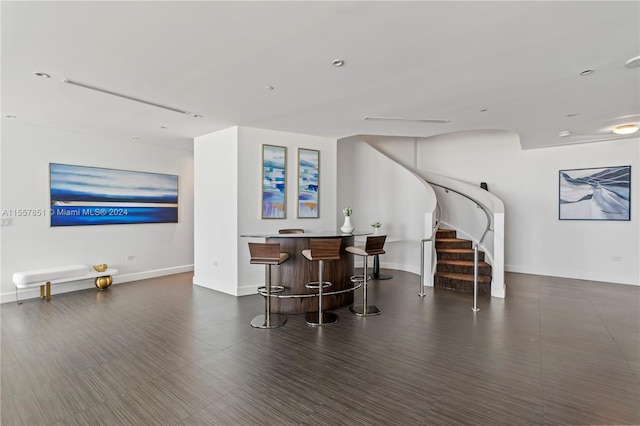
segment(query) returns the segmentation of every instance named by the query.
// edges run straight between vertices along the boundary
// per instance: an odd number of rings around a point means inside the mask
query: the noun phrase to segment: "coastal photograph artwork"
[[[172,175],[112,169],[50,163],[50,226],[65,226],[150,223],[178,223],[178,176]]]
[[[630,221],[630,200],[631,166],[618,166],[616,167],[594,168],[563,170],[559,171],[559,220],[613,220]]]
[[[307,149],[299,148],[298,179],[298,218],[319,218],[319,151]]]
[[[262,219],[281,219],[286,217],[286,179],[286,147],[267,145],[263,145],[263,163],[262,186]]]

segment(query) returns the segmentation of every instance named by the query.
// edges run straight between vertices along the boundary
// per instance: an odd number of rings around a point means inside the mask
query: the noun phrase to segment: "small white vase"
[[[344,233],[351,233],[354,229],[351,223],[350,216],[345,216],[345,220],[343,226],[342,224],[341,231]]]
[[[380,227],[374,227],[374,231],[373,234],[375,235],[379,235],[379,233]]]

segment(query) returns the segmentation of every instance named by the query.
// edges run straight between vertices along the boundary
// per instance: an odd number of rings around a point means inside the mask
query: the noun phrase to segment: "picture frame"
[[[614,166],[606,167],[559,170],[559,220],[591,220],[614,221],[630,221],[631,193],[631,166]]]
[[[319,183],[320,173],[320,151],[318,150],[303,148],[298,148],[298,181],[297,204],[297,214],[298,218],[319,218],[319,191],[320,187]]]
[[[264,144],[262,146],[262,188],[261,203],[262,219],[286,219],[286,174],[287,156],[286,147]]]
[[[97,167],[49,163],[50,192],[50,227],[117,224],[166,223],[178,223],[178,176],[174,175]]]

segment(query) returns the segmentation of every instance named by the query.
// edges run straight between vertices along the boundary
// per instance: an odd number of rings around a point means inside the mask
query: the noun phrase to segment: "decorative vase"
[[[380,227],[374,227],[374,231],[373,234],[375,235],[379,235],[379,233]]]
[[[103,290],[107,288],[112,284],[113,280],[112,276],[104,276],[100,277],[96,277],[95,280],[95,285],[99,290]]]
[[[343,226],[342,224],[341,231],[344,233],[351,233],[354,229],[351,223],[350,216],[345,216],[345,220]]]

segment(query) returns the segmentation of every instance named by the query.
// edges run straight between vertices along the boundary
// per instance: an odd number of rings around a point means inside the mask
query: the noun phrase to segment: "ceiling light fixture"
[[[191,117],[196,118],[202,118],[203,116],[199,114],[193,114],[193,116]]]
[[[574,117],[578,115],[577,113],[569,113],[565,116],[570,117]]]
[[[163,109],[168,110],[182,114],[191,114],[190,112],[180,109],[145,100],[116,92],[73,80],[65,78],[63,82],[68,84],[103,93],[118,97],[152,106]]]
[[[266,85],[265,88],[265,89],[270,91],[275,89],[274,88],[274,87],[270,85]]]
[[[340,59],[335,59],[332,61],[332,65],[336,67],[342,67],[344,64],[344,60]]]
[[[452,120],[438,119],[415,119],[399,117],[388,117],[372,116],[364,117],[364,120],[379,121],[400,121],[413,122],[436,123],[445,124],[450,122]]]
[[[558,135],[559,137],[563,138],[571,136],[571,132],[569,131],[560,131]]]
[[[625,62],[625,66],[629,68],[633,68],[640,67],[640,56],[637,56],[630,59]]]
[[[593,74],[595,70],[591,69],[587,69],[580,72],[581,77],[582,76],[585,76]]]
[[[620,135],[627,135],[632,134],[637,132],[640,128],[638,125],[633,124],[630,124],[626,125],[622,125],[618,126],[612,130],[612,133]]]
[[[34,72],[32,73],[38,77],[45,78],[50,78],[51,76],[49,74],[42,72]]]
[[[17,116],[11,115],[5,115],[5,118],[12,119],[17,119]]]

